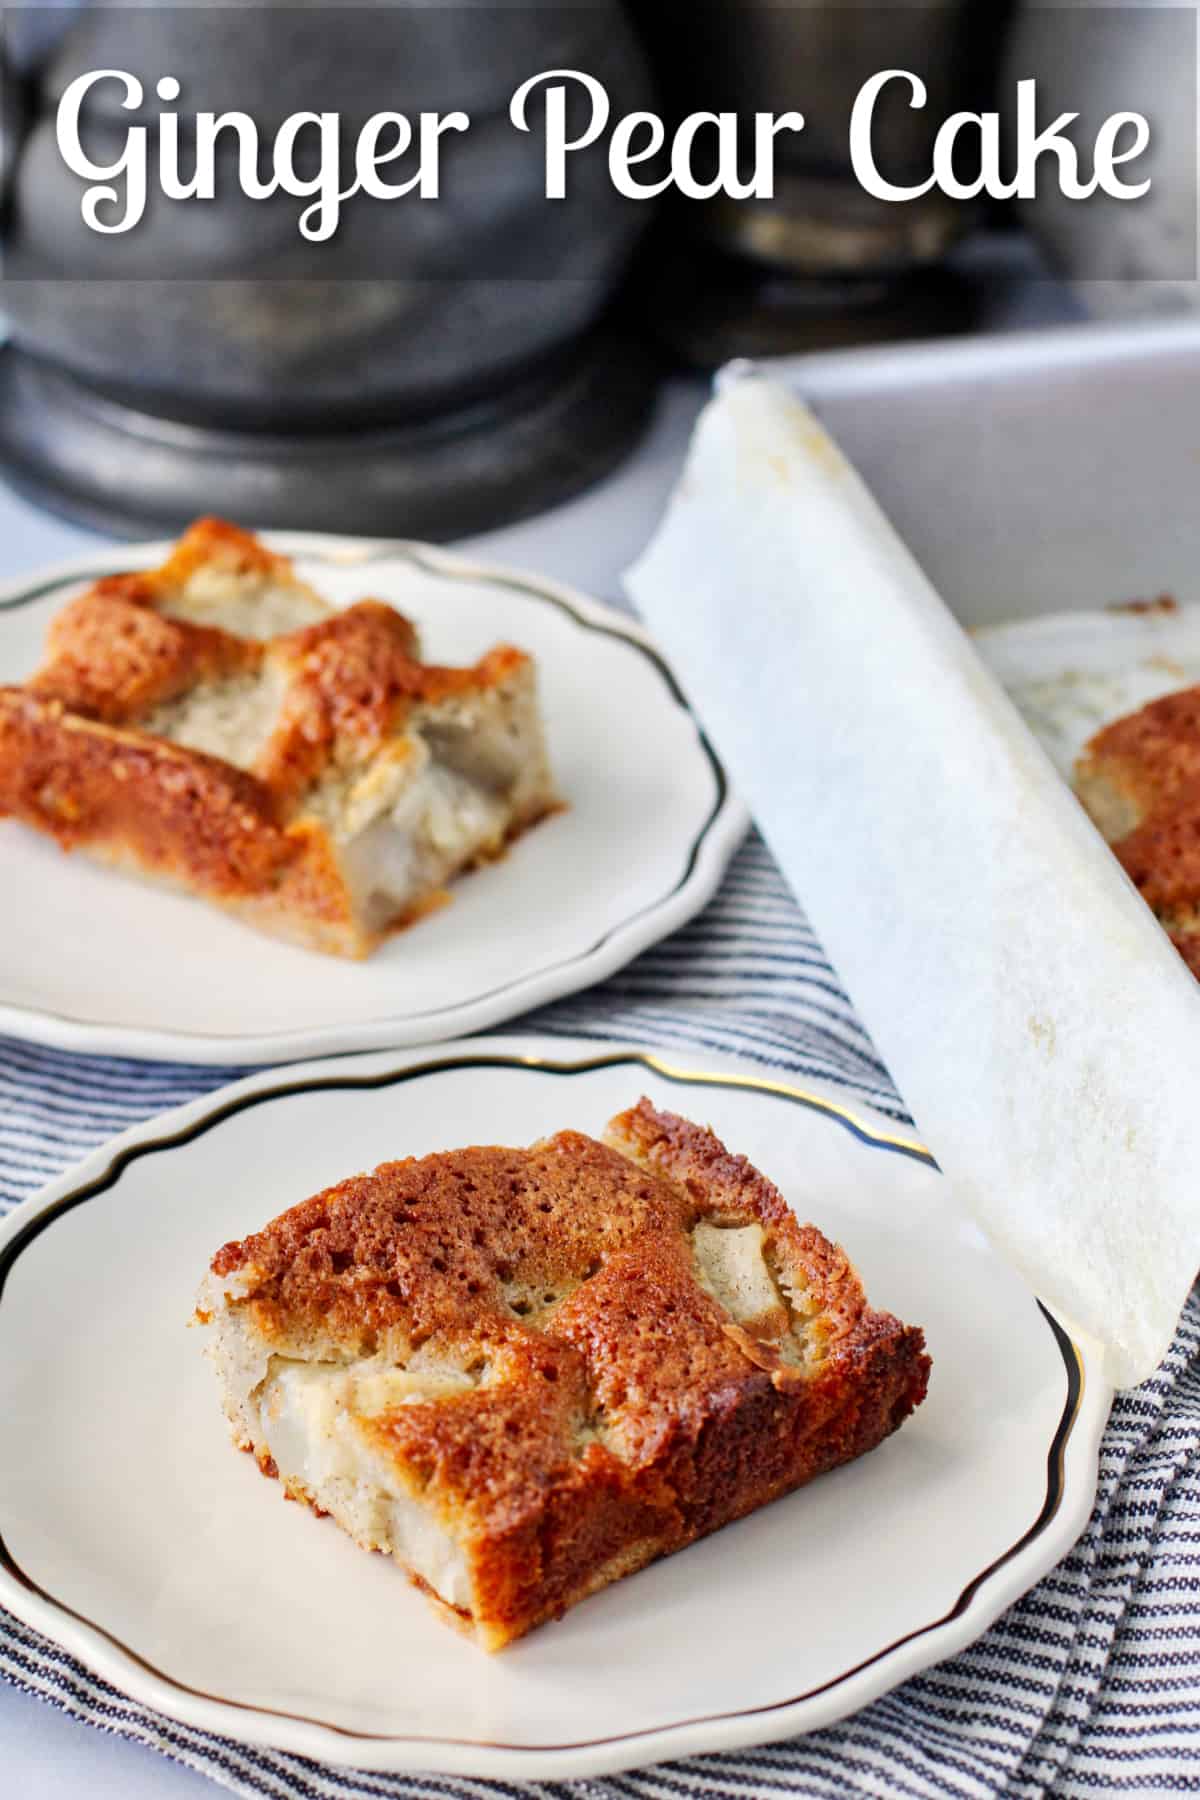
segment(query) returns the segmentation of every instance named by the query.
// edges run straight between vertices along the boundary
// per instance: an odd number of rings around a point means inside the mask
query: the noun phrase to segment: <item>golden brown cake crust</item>
[[[44,665],[25,683],[25,691],[82,717],[122,725],[182,693],[199,680],[258,668],[263,646],[220,630],[166,617],[157,610],[160,588],[151,577],[131,574],[103,578],[61,610],[49,626]]]
[[[1194,974],[1200,973],[1200,686],[1167,695],[1110,724],[1090,740],[1075,767],[1075,790],[1126,870]]]
[[[22,686],[0,687],[0,809],[71,848],[201,895],[280,935],[335,954],[362,955],[403,918],[369,930],[360,921],[328,832],[305,812],[307,798],[324,778],[364,770],[386,742],[394,762],[403,757],[405,725],[418,709],[499,689],[532,665],[523,651],[501,644],[471,667],[450,669],[421,663],[413,625],[389,605],[370,599],[332,613],[292,575],[291,563],[232,525],[211,518],[192,526],[160,569],[103,578],[59,612],[49,628],[44,663]],[[269,674],[278,680],[281,696],[277,720],[250,766],[244,768],[156,735],[156,711],[188,695],[199,684]],[[313,623],[266,638],[245,637],[172,611],[186,582],[205,572],[226,579],[268,576],[324,614]],[[556,808],[546,793],[510,823],[510,838]]]
[[[681,1546],[868,1449],[892,1432],[924,1396],[929,1366],[921,1332],[869,1308],[849,1260],[812,1225],[799,1225],[772,1184],[705,1129],[642,1102],[612,1122],[607,1145],[568,1131],[526,1150],[480,1147],[383,1165],[315,1196],[213,1258],[212,1273],[248,1314],[256,1339],[267,1351],[341,1363],[377,1355],[401,1365],[419,1349],[478,1379],[467,1393],[396,1407],[371,1424],[379,1450],[470,1545],[477,1638],[493,1649],[621,1574]],[[700,1225],[761,1226],[765,1258],[789,1304],[783,1323],[746,1329],[699,1279],[692,1232]]]

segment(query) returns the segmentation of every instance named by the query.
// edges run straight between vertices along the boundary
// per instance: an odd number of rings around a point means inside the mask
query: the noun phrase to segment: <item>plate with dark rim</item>
[[[198,900],[141,883],[75,855],[12,820],[0,820],[0,1031],[69,1049],[214,1063],[248,1063],[435,1040],[484,1028],[603,979],[693,916],[711,896],[748,825],[747,815],[662,657],[632,618],[547,580],[469,561],[424,545],[268,533],[265,541],[295,557],[299,572],[337,605],[369,595],[390,601],[417,621],[429,660],[467,663],[497,641],[512,641],[536,656],[552,764],[568,807],[526,834],[503,859],[454,883],[452,902],[392,937],[363,963],[323,956],[263,936]],[[48,622],[65,600],[98,575],[159,563],[168,545],[115,547],[0,589],[0,681],[21,681],[37,666]]]
[[[0,1228],[0,1602],[137,1700],[199,1729],[364,1769],[559,1780],[788,1737],[834,1721],[970,1642],[1067,1552],[1089,1519],[1110,1393],[1093,1362],[959,1212],[929,1153],[909,1133],[867,1108],[743,1063],[565,1039],[498,1037],[274,1070],[227,1087],[123,1135],[14,1212]],[[934,1365],[926,1404],[876,1451],[604,1591],[492,1658],[441,1623],[392,1562],[360,1552],[333,1524],[292,1505],[230,1443],[213,1376],[188,1325],[195,1289],[213,1251],[315,1190],[375,1162],[471,1142],[526,1143],[567,1125],[592,1132],[640,1095],[705,1122],[774,1178],[795,1210],[845,1246],[874,1304],[924,1326]]]

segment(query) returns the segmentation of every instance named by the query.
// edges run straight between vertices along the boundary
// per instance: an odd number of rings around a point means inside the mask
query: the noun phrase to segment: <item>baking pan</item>
[[[1075,325],[1015,334],[782,359],[763,365],[764,372],[795,386],[837,439],[960,622],[971,627],[1171,592],[1181,601],[1200,601],[1200,320],[1113,326]]]

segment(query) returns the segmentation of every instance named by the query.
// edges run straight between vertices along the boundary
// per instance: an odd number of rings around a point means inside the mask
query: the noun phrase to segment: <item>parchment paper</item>
[[[700,419],[683,476],[656,539],[626,578],[631,596],[670,658],[847,986],[924,1135],[964,1204],[1047,1304],[1102,1348],[1107,1375],[1120,1387],[1143,1381],[1161,1361],[1200,1260],[1200,990],[1006,696],[843,456],[801,402],[763,377],[731,371]]]

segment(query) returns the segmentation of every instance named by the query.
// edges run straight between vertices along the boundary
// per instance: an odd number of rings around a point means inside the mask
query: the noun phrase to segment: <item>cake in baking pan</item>
[[[1200,977],[1200,687],[1190,687],[1160,697],[1106,726],[1090,740],[1075,766],[1075,788],[1083,804],[1192,971]]]

